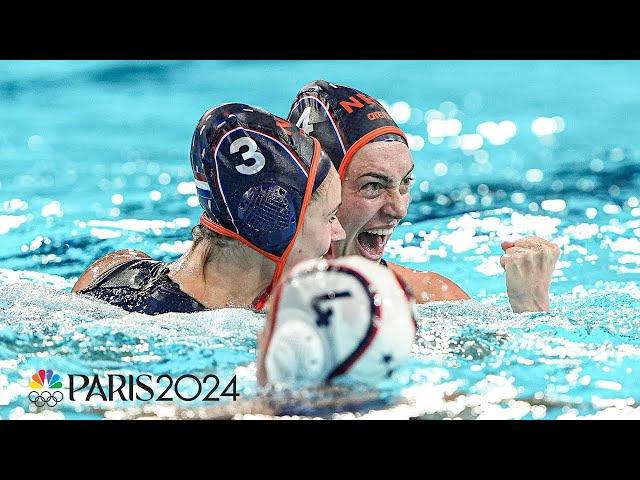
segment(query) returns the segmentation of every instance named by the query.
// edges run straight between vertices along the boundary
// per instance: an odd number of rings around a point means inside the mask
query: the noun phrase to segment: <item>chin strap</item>
[[[271,283],[265,291],[255,298],[250,307],[256,312],[262,312],[264,309],[272,291],[274,284],[273,279]]]

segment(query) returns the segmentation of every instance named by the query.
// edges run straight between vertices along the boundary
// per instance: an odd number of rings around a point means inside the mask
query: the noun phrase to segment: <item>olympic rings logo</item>
[[[42,407],[45,405],[52,407],[56,406],[64,397],[62,391],[55,391],[52,393],[45,390],[41,392],[31,391],[28,396],[29,400],[33,403],[38,407]]]

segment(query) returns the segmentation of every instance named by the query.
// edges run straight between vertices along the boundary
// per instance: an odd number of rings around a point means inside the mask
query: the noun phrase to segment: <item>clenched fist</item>
[[[513,311],[517,313],[535,311],[549,311],[549,290],[552,274],[561,251],[558,246],[542,238],[530,236],[514,241],[503,241],[501,246],[505,253],[500,259],[501,266],[505,269],[507,290],[508,295]]]

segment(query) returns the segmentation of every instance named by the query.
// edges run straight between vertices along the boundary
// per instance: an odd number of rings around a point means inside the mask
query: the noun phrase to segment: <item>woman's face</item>
[[[374,261],[379,261],[388,240],[401,219],[406,215],[410,199],[409,189],[413,181],[411,173],[414,167],[409,149],[402,142],[373,142],[362,147],[354,156],[347,168],[342,185],[342,205],[337,215],[346,233],[340,240],[334,241],[331,254],[335,257],[350,255],[359,255]]]
[[[301,230],[288,257],[283,270],[283,275],[299,262],[310,259],[323,257],[329,250],[332,242],[339,241],[345,238],[345,233],[338,219],[336,214],[341,201],[341,186],[339,177],[333,165],[327,176],[320,187],[321,191],[319,197],[310,203],[307,209]]]

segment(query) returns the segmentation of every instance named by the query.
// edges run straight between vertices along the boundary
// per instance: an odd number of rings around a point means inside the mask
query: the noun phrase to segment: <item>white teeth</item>
[[[391,229],[380,229],[366,230],[365,233],[369,233],[378,235],[382,235],[386,236],[387,235],[391,235],[393,231],[393,228],[389,228]]]

